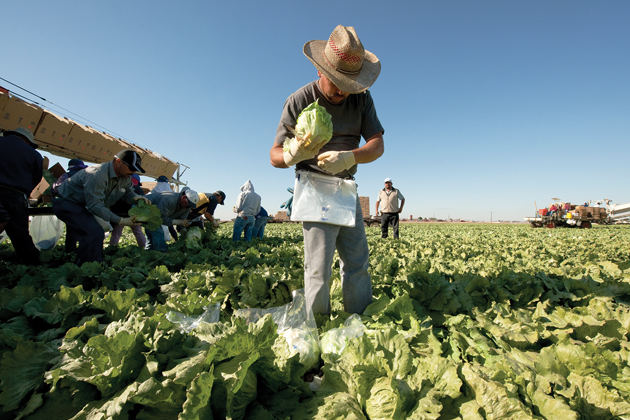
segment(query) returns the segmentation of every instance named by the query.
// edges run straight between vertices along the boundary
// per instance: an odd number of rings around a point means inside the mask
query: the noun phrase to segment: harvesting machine
[[[533,217],[526,217],[524,220],[530,223],[532,227],[545,227],[549,228],[564,227],[591,228],[593,223],[600,224],[630,223],[630,203],[622,204],[611,204],[611,200],[607,199],[603,200],[593,200],[586,202],[583,206],[566,203],[558,203],[559,198],[552,198],[556,203],[557,209],[552,211],[546,208],[542,209],[536,209],[536,215]],[[606,207],[601,207],[602,203]]]

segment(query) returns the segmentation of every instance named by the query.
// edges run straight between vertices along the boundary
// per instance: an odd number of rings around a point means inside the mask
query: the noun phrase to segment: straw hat
[[[303,48],[303,52],[314,65],[319,70],[342,91],[353,94],[360,93],[366,90],[376,81],[381,69],[380,61],[374,54],[364,49],[353,27],[338,25],[333,31],[328,40],[313,40],[306,43]]]

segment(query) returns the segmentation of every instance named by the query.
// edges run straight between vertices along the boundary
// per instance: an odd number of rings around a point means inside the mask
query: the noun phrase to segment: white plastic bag
[[[33,216],[29,228],[29,232],[33,240],[35,246],[40,250],[48,250],[54,247],[63,233],[65,224],[54,215]]]
[[[312,311],[307,311],[306,300],[304,294],[304,289],[293,291],[293,301],[282,306],[266,309],[253,308],[251,309],[240,309],[235,311],[235,315],[246,318],[248,323],[257,321],[267,314],[271,314],[274,321],[278,327],[277,331],[279,335],[282,335],[288,344],[291,355],[300,354],[300,362],[307,370],[318,367],[320,356],[320,349],[316,323]]]
[[[220,303],[216,302],[208,305],[205,309],[203,314],[197,317],[189,316],[179,312],[174,311],[170,311],[166,314],[166,318],[171,322],[177,325],[177,328],[184,333],[189,333],[198,326],[203,323],[215,323],[220,321]]]
[[[324,333],[321,338],[321,349],[323,354],[329,354],[331,353],[339,355],[341,354],[348,340],[362,336],[364,334],[365,328],[359,315],[353,314],[344,322],[344,326],[332,329]]]
[[[293,203],[290,217],[292,221],[318,222],[351,227],[356,224],[356,211],[357,189],[354,181],[301,170],[296,172]]]
[[[164,234],[164,238],[166,242],[168,242],[172,240],[172,238],[170,234],[170,232],[167,226],[165,225],[160,226],[162,227]]]

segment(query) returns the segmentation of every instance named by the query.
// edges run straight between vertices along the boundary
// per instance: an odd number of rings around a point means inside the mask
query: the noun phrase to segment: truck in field
[[[536,215],[533,217],[526,217],[525,221],[529,222],[532,227],[536,228],[541,227],[554,228],[558,227],[581,228],[591,228],[593,224],[607,224],[626,223],[630,222],[630,203],[622,204],[612,204],[610,199],[600,200],[592,200],[582,205],[575,205],[568,203],[560,203],[558,198],[552,198],[555,203],[548,208],[536,209]]]

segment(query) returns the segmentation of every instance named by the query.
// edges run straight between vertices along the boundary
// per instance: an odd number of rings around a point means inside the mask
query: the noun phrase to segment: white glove
[[[120,222],[119,220],[119,225],[126,226],[137,226],[141,224],[135,222],[137,216],[135,215],[130,217],[125,218],[121,218]]]
[[[219,226],[219,222],[215,220],[212,221],[212,225],[214,228],[218,228]]]
[[[319,152],[323,142],[310,142],[310,133],[307,133],[303,140],[297,137],[293,139],[286,138],[285,143],[289,142],[290,146],[284,147],[283,156],[285,164],[289,167],[294,165],[302,161],[314,158]]]
[[[147,205],[151,205],[152,203],[147,197],[138,195],[133,198],[134,201],[140,201],[140,200],[144,201]]]
[[[340,173],[345,170],[349,169],[356,164],[354,153],[351,151],[329,151],[318,156],[318,166],[325,171],[334,175]]]
[[[178,226],[189,227],[190,225],[190,224],[189,220],[185,219],[175,219],[171,222],[174,226]]]

